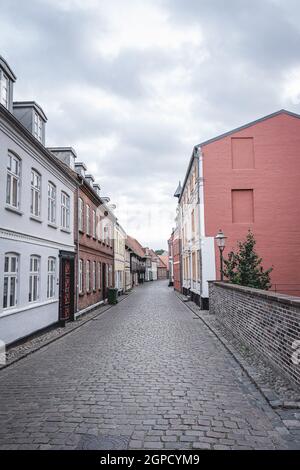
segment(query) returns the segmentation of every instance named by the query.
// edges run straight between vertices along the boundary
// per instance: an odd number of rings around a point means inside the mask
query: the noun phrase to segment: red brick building
[[[92,176],[86,174],[86,166],[82,163],[76,163],[75,166],[80,184],[78,197],[75,204],[75,233],[74,237],[76,246],[76,273],[77,297],[76,295],[77,315],[83,313],[91,308],[104,301],[107,297],[107,288],[113,286],[114,272],[113,274],[114,256],[113,238],[114,230],[114,217],[99,194],[100,190],[99,185],[95,184]]]

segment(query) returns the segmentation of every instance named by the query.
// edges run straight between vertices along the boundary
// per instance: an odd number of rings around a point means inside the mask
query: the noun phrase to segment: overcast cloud
[[[117,216],[127,232],[140,240],[143,245],[155,248],[165,247],[174,219],[176,203],[173,194],[179,179],[183,180],[193,147],[197,143],[284,107],[295,112],[300,112],[300,2],[296,0],[4,0],[0,0],[0,53],[8,61],[18,78],[15,87],[15,100],[36,100],[48,116],[46,146],[73,146],[101,186],[103,195],[109,195],[117,207]]]

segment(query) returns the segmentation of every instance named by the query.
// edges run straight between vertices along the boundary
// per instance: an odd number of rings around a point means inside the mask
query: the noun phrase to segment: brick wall
[[[209,282],[210,313],[215,314],[218,320],[223,324],[237,337],[253,349],[260,353],[274,365],[284,375],[299,386],[300,382],[300,366],[293,363],[292,356],[297,350],[292,347],[293,342],[300,339],[300,297],[295,297],[219,282]]]

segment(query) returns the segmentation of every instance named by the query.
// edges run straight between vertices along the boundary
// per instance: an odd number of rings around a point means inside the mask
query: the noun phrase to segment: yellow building
[[[126,234],[124,230],[118,222],[116,222],[114,230],[115,230],[114,243],[114,262],[115,284],[115,288],[121,293],[125,292],[126,288],[125,283],[125,250]]]

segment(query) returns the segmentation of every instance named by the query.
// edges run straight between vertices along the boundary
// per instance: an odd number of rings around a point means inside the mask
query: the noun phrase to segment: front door
[[[74,253],[68,252],[60,252],[60,268],[59,291],[59,320],[63,325],[66,321],[75,319],[74,318],[74,263],[75,265]]]

